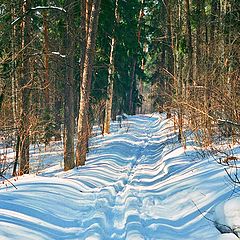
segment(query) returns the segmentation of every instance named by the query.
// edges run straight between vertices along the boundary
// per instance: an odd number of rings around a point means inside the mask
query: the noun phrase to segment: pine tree
[[[101,1],[99,0],[93,0],[91,10],[89,25],[87,25],[87,38],[85,54],[84,59],[83,72],[81,84],[80,94],[80,98],[78,124],[78,128],[77,132],[78,136],[78,140],[76,150],[76,166],[84,165],[86,160],[87,148],[88,141],[89,135],[89,102],[91,85],[92,75],[92,70],[95,54],[95,49],[98,25],[98,21]]]

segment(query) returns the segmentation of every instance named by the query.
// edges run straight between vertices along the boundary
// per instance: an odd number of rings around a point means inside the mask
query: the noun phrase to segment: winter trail
[[[86,166],[65,173],[61,170],[60,166],[56,164],[40,174],[21,177],[16,183],[18,190],[0,188],[0,233],[1,239],[19,239],[26,236],[30,239],[98,239],[106,240],[111,239],[129,239],[136,240],[140,239],[165,240],[187,239],[191,240],[216,239],[219,234],[212,223],[207,221],[199,211],[203,212],[208,211],[208,217],[211,218],[211,206],[230,195],[231,191],[223,180],[224,172],[215,164],[206,160],[199,161],[196,151],[190,147],[186,151],[181,147],[173,130],[171,122],[156,114],[151,116],[129,116],[128,120],[129,128],[118,129],[118,131],[104,137],[98,136],[93,139],[91,144],[93,147],[89,154]],[[15,229],[17,234],[9,233],[10,229]],[[56,159],[51,154],[48,158]]]

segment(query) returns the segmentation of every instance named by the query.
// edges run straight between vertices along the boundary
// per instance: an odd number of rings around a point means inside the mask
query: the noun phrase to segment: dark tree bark
[[[55,141],[61,141],[62,137],[61,136],[61,124],[62,120],[60,112],[61,110],[62,104],[63,100],[62,102],[62,97],[58,95],[59,93],[54,94],[57,96],[55,96],[54,105],[54,117],[55,125],[54,129]]]
[[[114,78],[115,68],[114,63],[115,65],[114,58],[114,53],[116,44],[115,27],[119,20],[118,7],[118,0],[115,0],[115,24],[112,35],[111,41],[111,45],[109,61],[108,73],[108,77],[107,98],[105,106],[105,113],[103,129],[103,134],[109,134],[110,132],[110,123],[112,111],[113,90],[114,84]]]
[[[50,120],[50,95],[49,93],[50,89],[50,85],[49,66],[49,42],[48,23],[47,21],[48,17],[47,10],[46,10],[44,11],[43,12],[43,29],[44,41],[43,45],[44,55],[44,66],[45,70],[44,79],[44,111],[45,131],[44,135],[45,134],[44,138],[45,144],[48,144],[50,140],[51,136],[51,132],[50,125],[51,125]]]
[[[166,19],[166,43],[166,61],[168,76],[166,79],[165,88],[167,104],[167,109],[166,107],[167,114],[167,118],[170,118],[171,116],[171,110],[170,108],[171,104],[172,88],[173,84],[174,68],[174,58],[173,49],[174,45],[173,41],[172,22],[172,13],[171,6],[169,0],[165,0],[166,12],[167,12]]]
[[[74,29],[73,24],[73,20],[72,18],[74,14],[72,5],[70,0],[66,1],[67,16],[66,17],[66,24],[64,40],[64,45],[66,53],[65,66],[65,77],[64,100],[64,170],[66,171],[71,169],[75,167],[74,156],[74,125],[75,127],[74,120],[74,59],[75,41],[73,29]]]
[[[29,14],[26,14],[22,21],[22,47],[23,51],[22,58],[22,76],[19,84],[20,88],[21,99],[20,106],[20,123],[19,132],[20,136],[19,153],[20,168],[19,169],[19,175],[25,174],[29,174],[29,149],[30,141],[29,143],[30,124],[29,120],[30,106],[30,91],[31,83],[30,64],[31,66],[29,54],[30,50],[29,51],[29,46],[31,39],[31,18]],[[23,13],[28,12],[31,7],[31,0],[27,0],[23,2]]]
[[[18,134],[17,138],[16,147],[16,154],[14,163],[13,167],[13,171],[12,175],[15,176],[17,176],[17,168],[19,157],[19,150],[20,138]]]
[[[49,109],[50,105],[49,94],[49,86],[50,82],[49,77],[49,39],[47,17],[48,15],[46,11],[44,11],[43,14],[43,24],[44,42],[44,48],[43,46],[44,52],[44,63],[45,69],[44,86],[45,104],[46,109],[50,110]]]
[[[1,91],[0,96],[0,110],[1,112],[1,108],[4,98],[4,94],[6,86],[6,84]]]
[[[137,52],[135,52],[133,56],[132,64],[131,81],[129,95],[129,113],[135,115],[136,113],[136,103],[133,101],[136,101],[136,99],[134,99],[134,93],[136,89],[136,72],[138,61],[137,56]],[[142,26],[142,22],[144,15],[144,10],[145,0],[141,0],[141,8],[139,12],[138,23],[137,30],[137,34],[138,46],[140,49],[141,42]]]
[[[190,85],[193,81],[193,63],[192,65],[193,59],[193,54],[192,37],[192,31],[190,19],[190,11],[189,0],[185,0],[185,5],[186,23],[186,38],[187,46],[188,58],[187,60],[188,64],[186,80],[186,86],[187,94],[189,94],[189,83]]]
[[[169,72],[173,75],[174,75],[174,62],[173,45],[174,45],[173,42],[172,24],[172,15],[171,6],[169,2],[169,0],[165,0],[167,15],[166,23],[167,31],[167,49],[166,47],[167,53],[167,68]]]
[[[204,51],[201,50],[203,50],[202,45],[204,39],[203,38],[203,28],[205,25],[204,3],[204,1],[202,0],[196,0],[196,13],[197,17],[196,28],[196,48],[195,67],[195,72],[194,77],[196,82],[198,82],[200,79],[201,69],[203,54]]]
[[[136,69],[137,59],[136,55],[133,59],[132,69],[131,78],[130,92],[129,95],[129,113],[134,115],[135,113],[135,111],[133,101],[133,93],[135,89],[136,85]]]

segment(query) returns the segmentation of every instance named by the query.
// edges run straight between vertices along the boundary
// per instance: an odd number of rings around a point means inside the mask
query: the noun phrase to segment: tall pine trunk
[[[170,106],[171,108],[172,94],[172,89],[174,77],[174,57],[173,50],[174,46],[173,39],[172,20],[172,12],[170,2],[167,0],[165,2],[166,6],[167,16],[166,22],[167,30],[166,35],[167,33],[167,46],[166,50],[167,56],[167,63],[166,61],[167,66],[167,70],[170,74],[168,75],[170,75],[167,79],[167,81],[165,85],[166,86],[167,102],[167,118],[170,118],[171,116],[171,111]]]
[[[192,40],[192,29],[190,19],[190,7],[189,0],[185,0],[185,6],[186,22],[186,26],[187,42],[188,59],[188,61],[190,64],[189,68],[190,67],[192,67],[192,57],[193,53]],[[189,72],[189,81],[192,81],[192,72]]]
[[[131,76],[131,80],[129,96],[129,113],[133,115],[135,114],[134,103],[133,104],[134,99],[133,98],[134,92],[136,85],[136,72],[137,58],[135,55],[133,58],[132,71]]]
[[[45,131],[44,135],[45,144],[48,144],[50,140],[51,136],[50,131],[50,98],[49,89],[50,85],[49,70],[49,40],[48,27],[47,18],[48,16],[47,11],[43,11],[43,29],[44,41],[43,45],[44,55],[44,65],[45,69],[44,80],[44,107],[45,107],[44,111]]]
[[[205,24],[204,13],[204,1],[202,0],[197,0],[196,3],[196,12],[198,17],[196,23],[196,46],[195,67],[194,80],[195,78],[196,82],[199,82],[201,73],[202,57],[202,48],[203,36],[202,38],[203,32],[203,28],[204,24],[201,23],[204,22]]]
[[[22,76],[19,84],[20,88],[21,99],[20,108],[20,123],[19,132],[20,136],[19,153],[20,168],[19,169],[19,175],[25,174],[29,173],[29,147],[30,143],[29,139],[30,127],[29,117],[30,109],[30,90],[31,80],[30,67],[29,46],[31,39],[31,18],[29,14],[26,14],[22,21],[22,49],[24,49],[22,56]],[[31,4],[31,0],[23,1],[23,15],[30,10]]]
[[[136,105],[136,100],[135,98],[139,96],[135,96],[135,93],[137,86],[136,72],[138,64],[138,58],[137,53],[136,51],[133,55],[132,70],[131,75],[131,79],[129,95],[129,113],[133,115],[137,114],[136,113],[137,103]],[[144,15],[144,10],[145,0],[141,0],[141,7],[139,13],[138,21],[137,32],[138,45],[139,49],[141,48],[141,44],[142,26],[143,25],[142,23]]]
[[[183,56],[180,54],[175,53],[176,59],[175,65],[176,73],[176,84],[175,89],[176,87],[176,94],[177,110],[177,114],[178,122],[177,120],[178,128],[178,141],[184,144],[184,140],[183,127],[184,121],[183,117],[184,111],[184,106],[182,102],[184,97],[184,84],[182,71],[183,69]],[[183,28],[182,9],[182,5],[180,1],[178,4],[177,13],[178,13],[176,38],[175,43],[178,49],[180,43],[181,33]]]
[[[97,31],[98,27],[98,22],[100,7],[101,0],[93,0],[87,37],[87,41],[84,60],[83,73],[80,91],[80,105],[78,121],[78,138],[76,150],[76,166],[85,165],[87,150],[87,146],[89,135],[88,126],[89,128],[89,120],[88,116],[89,112],[89,102],[91,85],[92,75],[92,68],[94,60],[96,40]]]
[[[116,25],[118,22],[118,0],[115,0],[115,25],[113,29],[112,37],[111,42],[110,57],[109,62],[108,73],[108,77],[107,98],[105,106],[105,113],[103,130],[103,134],[109,134],[110,132],[110,124],[112,109],[113,92],[114,82],[114,75],[115,71],[114,62],[114,52],[116,43],[115,30]]]
[[[72,27],[73,22],[72,17],[74,13],[71,5],[71,1],[69,0],[66,3],[67,16],[66,17],[66,24],[64,40],[64,45],[66,53],[65,72],[65,78],[64,101],[64,170],[66,171],[71,169],[75,167],[74,156],[74,99],[74,56],[75,40],[73,36]]]
[[[186,97],[188,97],[190,93],[189,94],[190,89],[190,85],[193,81],[193,63],[192,65],[193,59],[193,55],[192,38],[192,31],[190,19],[190,9],[189,0],[185,0],[185,7],[186,25],[186,34],[187,52],[188,53],[187,60],[187,67],[186,84]]]
[[[17,29],[15,23],[12,27],[11,47],[12,51],[12,69],[14,69],[14,70],[11,77],[12,97],[12,107],[14,123],[14,128],[16,128],[17,118],[17,79],[16,70],[15,70],[17,65],[15,57],[16,53],[16,33]],[[15,1],[12,1],[11,10],[12,21],[14,21],[16,17]]]
[[[103,134],[109,134],[110,132],[110,126],[112,107],[113,94],[114,80],[114,70],[115,72],[114,65],[114,58],[113,54],[115,46],[115,37],[112,37],[111,41],[110,60],[108,71],[108,77],[107,96],[109,98],[107,98],[105,106],[105,113],[103,130]]]

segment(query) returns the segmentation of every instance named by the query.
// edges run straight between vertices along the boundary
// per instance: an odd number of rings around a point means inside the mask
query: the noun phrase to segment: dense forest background
[[[238,0],[93,0],[81,0],[77,1],[65,0],[11,0],[13,1],[1,0],[0,10],[0,133],[2,140],[14,146],[16,157],[13,163],[13,175],[29,173],[29,147],[31,143],[48,143],[53,140],[59,141],[64,138],[64,170],[85,164],[89,138],[94,124],[100,124],[103,134],[109,134],[110,119],[116,120],[116,116],[124,113],[133,114],[157,111],[166,112],[168,118],[173,117],[179,141],[184,145],[186,138],[183,129],[190,129],[200,146],[207,147],[223,139],[234,143],[239,142],[240,126],[240,70],[239,65],[240,53],[239,49],[240,31],[240,9]],[[77,136],[77,143],[74,147],[74,136]]]

